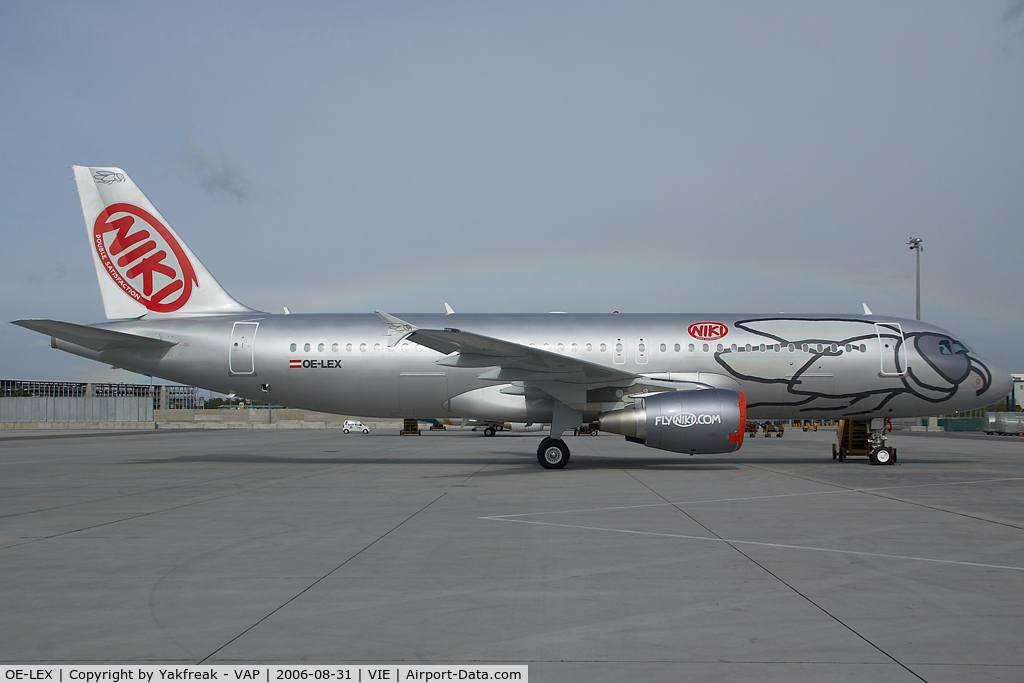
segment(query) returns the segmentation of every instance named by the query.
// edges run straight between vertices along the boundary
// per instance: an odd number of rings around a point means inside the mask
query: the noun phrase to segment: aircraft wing
[[[433,329],[421,329],[381,311],[376,312],[389,326],[390,346],[408,340],[448,356],[438,361],[439,366],[491,369],[481,374],[481,379],[538,382],[555,381],[573,384],[598,385],[620,382],[627,386],[641,376],[537,348],[453,328]]]
[[[169,341],[83,325],[44,319],[23,319],[11,322],[13,324],[57,338],[70,343],[95,351],[103,351],[115,348],[155,349],[172,347],[177,343]]]

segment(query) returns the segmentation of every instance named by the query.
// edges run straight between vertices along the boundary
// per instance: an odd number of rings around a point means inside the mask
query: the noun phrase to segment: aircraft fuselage
[[[1007,393],[1005,378],[944,330],[918,321],[878,316],[844,315],[494,314],[401,315],[416,327],[461,329],[655,379],[694,382],[744,392],[751,419],[911,417],[963,411],[990,404]],[[499,390],[515,383],[482,378],[488,367],[446,367],[437,364],[445,355],[407,340],[394,343],[387,326],[374,314],[254,314],[160,318],[102,324],[97,327],[175,342],[169,349],[144,350],[117,348],[96,352],[56,339],[55,347],[136,372],[282,405],[343,414],[383,417],[465,417],[543,421],[551,406],[535,400],[533,414],[493,416],[494,402],[459,400],[489,387]],[[589,412],[597,413],[622,407],[622,394],[605,387],[588,395]]]

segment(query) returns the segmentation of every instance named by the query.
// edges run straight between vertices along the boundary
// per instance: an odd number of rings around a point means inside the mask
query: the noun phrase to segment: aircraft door
[[[645,338],[637,338],[635,341],[635,359],[638,364],[645,364],[648,362],[649,348],[649,341]]]
[[[880,377],[904,377],[908,375],[907,360],[907,352],[905,340],[901,325],[897,323],[875,323],[876,333],[878,339],[880,356]]]
[[[229,374],[234,375],[255,375],[254,362],[254,340],[259,323],[240,322],[234,324],[232,328],[229,351]]]

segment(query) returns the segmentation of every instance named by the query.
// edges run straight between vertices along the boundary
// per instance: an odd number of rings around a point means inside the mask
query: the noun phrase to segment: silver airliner
[[[268,314],[241,305],[223,289],[122,169],[74,166],[74,172],[107,319],[115,322],[86,325],[42,319],[19,320],[14,323],[50,336],[54,348],[139,373],[248,398],[314,410],[358,416],[465,419],[494,425],[505,422],[551,424],[538,449],[538,461],[547,469],[564,468],[571,454],[561,435],[586,423],[652,448],[688,454],[728,453],[741,447],[747,419],[847,419],[867,422],[874,464],[892,463],[893,451],[885,445],[884,420],[970,410],[997,402],[1010,392],[1011,377],[945,330],[917,321],[874,315],[865,306],[864,315],[494,314]]]

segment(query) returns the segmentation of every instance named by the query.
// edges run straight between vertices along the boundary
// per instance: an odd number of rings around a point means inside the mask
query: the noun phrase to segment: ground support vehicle
[[[371,429],[360,421],[350,420],[346,420],[343,425],[343,433],[347,434],[353,431],[361,432],[364,434],[368,434]]]
[[[1024,412],[988,412],[985,416],[985,434],[1011,435],[1024,436]]]
[[[867,457],[873,465],[893,465],[897,459],[896,449],[885,445],[884,428],[891,430],[891,423],[881,418],[875,418],[881,424],[877,425],[870,424],[874,421],[860,420],[839,420],[837,424],[837,436],[838,444],[833,444],[833,459],[842,462],[849,457]]]

